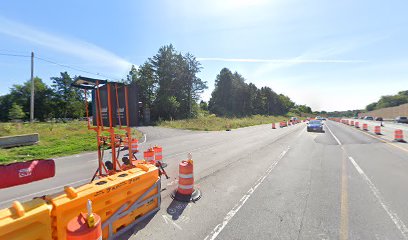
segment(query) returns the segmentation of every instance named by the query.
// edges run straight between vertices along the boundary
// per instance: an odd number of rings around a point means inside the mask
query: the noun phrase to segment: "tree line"
[[[398,92],[398,94],[394,95],[389,95],[383,96],[376,102],[370,104],[366,106],[366,110],[369,111],[375,110],[378,109],[390,107],[397,106],[407,103],[408,103],[408,90],[403,91]]]
[[[287,96],[275,93],[270,87],[264,87],[258,88],[252,83],[245,83],[244,77],[237,72],[232,73],[228,68],[223,68],[217,76],[215,82],[215,88],[212,93],[208,108],[211,113],[223,116],[234,116],[238,117],[247,116],[258,114],[263,115],[282,115],[291,111],[298,115],[301,112],[309,113],[313,112],[310,107],[303,105],[297,105]]]
[[[267,115],[281,115],[290,112],[297,114],[302,112],[312,113],[311,108],[305,105],[297,105],[287,96],[275,92],[269,87],[263,87],[259,88],[252,83],[246,83],[243,76],[226,68],[222,69],[215,79],[215,88],[208,103],[203,101],[199,102],[201,93],[208,88],[207,83],[197,76],[202,69],[200,62],[190,53],[183,54],[177,51],[171,44],[161,47],[153,57],[149,58],[139,67],[132,66],[126,78],[122,82],[137,83],[139,100],[142,104],[143,109],[149,109],[152,121],[161,120],[194,118],[198,116],[199,112],[206,112],[215,114],[219,116],[236,117],[248,116],[256,114]],[[61,72],[60,76],[51,78],[52,83],[49,87],[38,77],[34,78],[35,96],[35,118],[41,121],[51,118],[79,118],[85,116],[85,101],[83,93],[80,89],[72,88],[71,84],[75,78],[70,76],[67,72]],[[29,119],[31,80],[21,84],[13,85],[8,94],[0,97],[0,121],[6,121],[16,119]]]
[[[70,87],[73,80],[67,72],[61,72],[59,77],[51,77],[52,85],[50,86],[46,85],[41,78],[37,77],[34,78],[34,90],[35,88],[34,100],[35,104],[34,113],[35,118],[41,121],[51,118],[79,118],[84,116],[85,112],[85,103],[83,94],[81,93],[79,89]],[[9,93],[0,97],[0,121],[16,120],[19,119],[26,120],[29,118],[31,89],[31,81],[29,80],[22,84],[14,84]]]

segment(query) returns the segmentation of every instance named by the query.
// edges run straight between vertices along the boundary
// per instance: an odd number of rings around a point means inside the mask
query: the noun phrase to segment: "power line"
[[[83,69],[65,64],[62,64],[52,60],[41,57],[35,56],[34,58],[39,60],[42,61],[46,62],[62,67],[85,73],[102,77],[114,80],[120,81],[121,80],[116,77],[109,76],[104,74],[91,72]],[[12,51],[4,50],[0,50],[4,52],[0,52],[0,56],[4,56],[17,57],[29,58],[31,57],[30,55],[18,54],[9,53],[5,53],[5,51],[9,52],[13,52]]]
[[[68,65],[59,63],[49,59],[47,59],[40,57],[36,56],[35,58],[42,61],[50,63],[56,65],[66,68],[68,68],[77,71],[85,73],[99,76],[107,78],[113,80],[118,80],[117,78],[102,74],[98,73],[91,72],[86,70],[75,67]]]
[[[32,56],[28,55],[17,54],[5,53],[1,53],[0,51],[0,55],[5,56],[20,57],[27,57],[28,58]]]

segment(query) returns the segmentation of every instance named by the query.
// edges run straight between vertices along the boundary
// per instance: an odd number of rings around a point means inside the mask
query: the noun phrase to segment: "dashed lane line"
[[[282,158],[286,155],[290,148],[289,146],[288,148],[281,153],[276,161],[273,162],[266,171],[265,174],[260,177],[253,185],[248,191],[239,201],[227,214],[224,218],[222,222],[216,226],[210,234],[206,236],[204,240],[213,240],[217,238],[217,237],[221,232],[227,225],[229,222],[242,207],[255,191],[266,178],[269,174],[276,166]]]

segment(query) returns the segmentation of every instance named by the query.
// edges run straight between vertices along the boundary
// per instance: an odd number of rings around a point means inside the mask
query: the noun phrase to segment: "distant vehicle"
[[[403,116],[398,116],[395,120],[395,122],[400,123],[404,123],[408,124],[408,118]]]
[[[360,117],[360,119],[364,119],[364,117]]]
[[[373,117],[369,116],[365,116],[364,119],[365,120],[374,120]]]
[[[293,122],[297,121],[298,120],[297,117],[291,117],[290,121]]]
[[[315,131],[316,132],[324,132],[323,129],[323,124],[321,120],[311,120],[307,125],[307,132]]]
[[[321,120],[326,121],[326,118],[322,117],[324,118],[321,118]]]
[[[354,117],[354,119],[358,119],[358,117]]]
[[[378,121],[383,121],[383,118],[381,117],[376,117],[375,120]]]
[[[318,120],[322,120],[322,117],[320,116],[316,116],[316,118],[314,119]]]

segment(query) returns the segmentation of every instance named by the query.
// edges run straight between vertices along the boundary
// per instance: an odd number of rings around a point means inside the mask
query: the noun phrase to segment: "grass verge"
[[[157,126],[172,128],[185,129],[191,130],[214,131],[233,129],[251,126],[271,123],[273,122],[286,121],[291,117],[285,116],[268,116],[256,115],[248,117],[238,118],[232,118],[218,117],[214,115],[207,115],[209,116],[198,117],[200,118],[182,120],[162,121]]]
[[[96,132],[87,129],[87,123],[82,121],[72,121],[74,122],[62,123],[0,123],[0,136],[8,136],[33,133],[39,133],[40,138],[40,142],[36,145],[16,147],[7,149],[0,149],[0,164],[3,164],[16,161],[21,161],[35,159],[54,158],[56,157],[77,154],[86,151],[96,151]],[[133,135],[134,133],[138,138],[142,135],[134,129]]]

